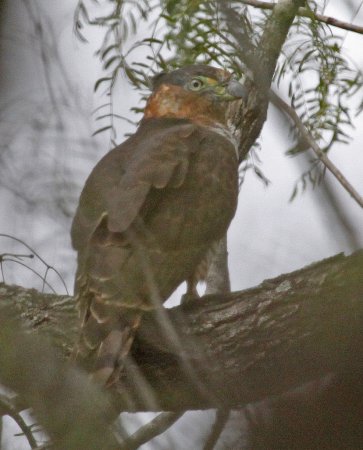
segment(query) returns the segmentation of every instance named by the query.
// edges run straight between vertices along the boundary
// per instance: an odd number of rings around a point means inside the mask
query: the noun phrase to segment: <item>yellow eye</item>
[[[189,84],[189,88],[194,91],[197,91],[201,89],[204,85],[203,81],[198,78],[194,78]]]

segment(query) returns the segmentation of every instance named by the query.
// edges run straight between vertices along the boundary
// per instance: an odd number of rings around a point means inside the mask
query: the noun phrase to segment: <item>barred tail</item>
[[[139,310],[133,311],[128,310],[126,314],[120,320],[115,323],[114,328],[110,331],[102,342],[98,349],[92,377],[96,382],[106,387],[110,386],[119,380],[120,375],[125,368],[125,359],[129,353],[142,317],[142,311]]]
[[[91,378],[101,385],[107,387],[118,381],[119,377],[125,367],[125,361],[134,340],[136,332],[140,323],[143,311],[138,309],[118,307],[109,308],[99,302],[93,300],[84,318],[81,330],[80,338],[73,355],[73,360],[82,365],[87,371],[91,373]]]

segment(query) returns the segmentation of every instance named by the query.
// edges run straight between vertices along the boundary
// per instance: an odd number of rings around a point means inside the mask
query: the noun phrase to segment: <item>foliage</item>
[[[275,73],[275,81],[278,87],[284,77],[288,82],[288,94],[291,104],[312,136],[320,145],[324,152],[328,152],[335,142],[349,143],[349,130],[352,126],[352,117],[354,113],[350,99],[363,87],[363,75],[353,64],[343,49],[343,38],[334,34],[332,28],[327,25],[316,20],[312,14],[311,18],[298,17],[291,28],[285,49]],[[303,174],[296,184],[291,199],[297,194],[299,187],[304,190],[309,180],[313,187],[320,183],[325,173],[319,160],[311,160],[310,168]],[[307,149],[297,138],[295,145],[286,153],[291,156]]]
[[[196,62],[211,63],[231,70],[238,75],[253,73],[257,69],[253,65],[258,58],[258,43],[268,16],[271,12],[252,9],[239,1],[226,2],[199,0],[162,0],[142,1],[110,0],[111,10],[106,12],[98,0],[93,0],[97,8],[80,0],[76,12],[75,21],[77,34],[84,40],[83,29],[86,24],[102,26],[105,30],[103,42],[98,53],[106,74],[95,83],[95,92],[104,86],[110,99],[104,106],[109,108],[108,113],[97,118],[109,118],[109,122],[95,133],[111,130],[113,141],[116,137],[112,104],[112,92],[120,74],[125,75],[135,88],[139,89],[143,100],[150,85],[150,78],[157,72]],[[363,86],[363,76],[344,52],[342,38],[335,34],[335,29],[316,20],[314,13],[318,8],[318,2],[309,1],[311,17],[297,17],[290,31],[274,77],[275,87],[287,91],[291,103],[310,132],[326,153],[337,142],[348,142],[353,111],[348,106],[348,102]],[[323,173],[318,161],[312,161],[312,165],[295,186],[294,194],[300,187],[305,188],[307,179],[314,185],[320,181]],[[298,142],[286,153],[290,156],[307,149]],[[136,32],[140,35],[141,26],[147,30],[146,37],[135,41]],[[90,10],[101,15],[94,18],[90,17]],[[141,112],[143,108],[134,108],[135,113]]]

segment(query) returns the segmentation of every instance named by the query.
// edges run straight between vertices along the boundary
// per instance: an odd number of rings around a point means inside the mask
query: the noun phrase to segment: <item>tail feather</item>
[[[106,387],[110,386],[118,381],[122,372],[125,368],[125,361],[133,342],[140,323],[143,311],[138,309],[126,308],[121,306],[109,305],[96,296],[92,295],[87,301],[87,305],[84,311],[79,341],[73,352],[72,359],[84,367],[85,370],[91,373],[91,378],[99,384]]]
[[[127,331],[115,330],[117,329],[111,331],[103,341],[99,347],[97,354],[93,372],[92,375],[92,379],[98,383],[102,385],[107,385],[109,380],[113,373],[116,369],[116,365],[118,361],[122,348],[123,334]]]
[[[127,310],[123,309],[120,319],[114,323],[113,328],[102,341],[98,348],[92,375],[92,379],[102,385],[107,387],[117,382],[122,372],[125,368],[125,361],[134,340],[136,332],[141,321],[142,311]]]

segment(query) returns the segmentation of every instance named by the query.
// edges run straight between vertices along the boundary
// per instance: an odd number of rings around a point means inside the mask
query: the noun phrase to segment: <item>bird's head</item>
[[[144,115],[145,119],[154,118],[176,118],[189,119],[194,122],[206,125],[217,123],[225,124],[227,105],[229,101],[246,97],[246,90],[237,80],[233,78],[232,74],[224,70],[205,65],[192,65],[167,73],[162,73],[153,78],[153,91],[147,103]]]

